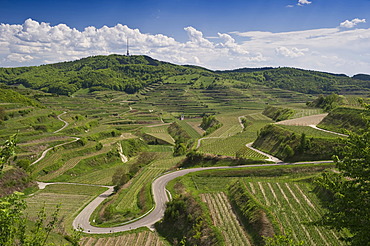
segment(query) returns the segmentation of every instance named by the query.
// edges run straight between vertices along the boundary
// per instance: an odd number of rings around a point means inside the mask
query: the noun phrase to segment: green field
[[[310,180],[319,173],[313,170],[319,166],[313,167],[308,166],[304,168],[296,167],[298,168],[280,167],[280,172],[272,171],[277,168],[255,168],[239,170],[238,178],[234,176],[238,171],[206,171],[199,173],[194,173],[178,179],[181,182],[195,195],[199,195],[203,201],[207,204],[215,224],[223,234],[225,241],[234,244],[248,245],[246,239],[250,238],[244,228],[240,229],[240,225],[238,221],[233,219],[234,214],[231,213],[230,203],[225,195],[228,191],[228,186],[237,180],[241,181],[243,185],[254,197],[258,203],[262,204],[263,208],[271,212],[277,220],[279,229],[284,231],[289,229],[294,241],[304,241],[306,245],[346,245],[338,239],[344,235],[314,222],[319,221],[325,210],[321,205],[321,202],[314,192],[314,186]],[[170,187],[172,187],[178,181],[171,181]],[[300,171],[292,171],[295,169]]]
[[[72,222],[75,217],[80,210],[90,202],[97,196],[108,189],[106,188],[93,186],[75,185],[68,185],[57,184],[53,185],[49,185],[44,189],[37,192],[25,200],[27,201],[28,207],[26,210],[31,220],[35,219],[35,216],[42,207],[45,207],[46,214],[50,214],[55,210],[57,205],[60,205],[60,209],[59,217],[64,219],[62,221],[61,229],[66,228],[69,232],[72,228]]]

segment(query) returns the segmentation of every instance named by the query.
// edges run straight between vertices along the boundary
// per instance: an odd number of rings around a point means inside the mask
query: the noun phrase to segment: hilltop
[[[251,85],[263,85],[268,87],[294,91],[309,94],[335,93],[352,94],[368,92],[370,88],[370,81],[362,79],[367,75],[361,75],[352,77],[321,72],[290,68],[246,68],[223,71],[213,71],[202,67],[177,65],[166,62],[159,61],[147,56],[134,56],[110,55],[89,57],[74,61],[31,67],[7,68],[0,68],[0,82],[9,85],[22,85],[26,87],[60,95],[71,95],[80,89],[88,88],[90,92],[108,90],[123,91],[127,93],[135,93],[155,83],[162,82],[174,76],[185,75],[198,75],[213,78],[212,83],[207,87],[212,88],[219,86],[225,86],[239,88],[245,88]],[[232,80],[225,84],[216,79]]]

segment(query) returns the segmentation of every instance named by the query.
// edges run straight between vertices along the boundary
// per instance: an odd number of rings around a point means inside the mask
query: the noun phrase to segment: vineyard
[[[46,214],[50,214],[55,210],[57,205],[60,205],[61,211],[60,209],[59,217],[63,219],[62,223],[65,228],[71,228],[73,219],[77,214],[73,211],[78,211],[90,202],[94,198],[98,195],[105,191],[108,188],[97,187],[93,186],[73,185],[60,185],[56,184],[54,185],[49,185],[44,189],[39,191],[26,199],[28,206],[25,212],[30,215],[30,219],[34,219],[33,216],[36,216],[42,207],[45,207]]]
[[[337,134],[326,132],[312,128],[313,127],[303,126],[298,126],[284,125],[280,125],[284,128],[292,131],[296,133],[297,134],[301,135],[303,132],[308,137],[328,138],[337,138],[339,137]]]
[[[254,141],[257,137],[257,132],[265,125],[272,122],[271,120],[259,113],[253,113],[245,116],[245,118],[252,124],[248,125],[242,132],[240,126],[239,121],[234,121],[234,125],[230,127],[233,129],[238,129],[240,131],[229,137],[217,138],[211,138],[202,140],[201,145],[199,149],[200,152],[209,153],[220,155],[231,156],[236,156],[238,152],[241,152],[243,158],[258,159],[266,159],[266,157],[244,146],[247,144]]]
[[[226,197],[225,193],[221,192],[219,193],[214,193],[202,194],[201,198],[203,202],[207,203],[208,207],[209,208],[214,226],[219,228],[224,238],[226,245],[251,245],[248,234],[244,230],[232,209],[227,197]]]
[[[81,239],[80,245],[85,246],[93,246],[91,245],[98,246],[110,245],[125,246],[134,246],[138,245],[145,246],[160,246],[165,245],[161,240],[155,233],[147,231],[142,232],[126,234],[120,236],[104,237],[96,238],[98,237],[85,237]]]
[[[171,152],[158,153],[159,157],[149,165],[145,167],[133,178],[131,183],[127,188],[122,190],[113,200],[112,204],[118,211],[122,211],[129,212],[127,219],[131,219],[136,216],[140,215],[141,210],[138,206],[138,195],[143,187],[150,186],[153,179],[178,163],[183,157],[173,158]]]
[[[341,235],[334,231],[314,223],[319,221],[324,212],[316,196],[312,193],[312,189],[309,185],[302,182],[289,182],[277,178],[275,179],[263,180],[259,181],[255,179],[244,179],[244,185],[250,192],[276,216],[282,228],[291,230],[291,234],[295,241],[303,241],[308,245],[344,245],[339,239]]]

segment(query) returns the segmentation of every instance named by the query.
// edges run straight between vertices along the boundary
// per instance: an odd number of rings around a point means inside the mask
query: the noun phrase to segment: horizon
[[[352,76],[356,74],[370,74],[370,25],[366,22],[370,17],[370,1],[364,0],[349,1],[289,0],[244,1],[234,0],[226,3],[219,1],[206,1],[162,0],[153,2],[148,0],[126,1],[113,0],[109,2],[99,1],[58,1],[51,3],[45,0],[30,3],[24,0],[16,2],[5,1],[0,12],[0,67],[14,67],[35,66],[79,59],[90,56],[116,54],[125,54],[127,38],[130,42],[130,53],[134,55],[146,55],[155,59],[181,65],[192,65],[199,66],[212,70],[230,70],[242,68],[279,67],[290,67]]]

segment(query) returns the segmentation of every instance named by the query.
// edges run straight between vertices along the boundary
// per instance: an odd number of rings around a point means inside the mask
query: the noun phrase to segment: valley
[[[357,99],[362,98],[366,103],[370,87],[367,83],[353,78],[291,68],[279,68],[246,72],[234,71],[212,71],[197,67],[175,65],[158,61],[146,56],[127,56],[112,55],[86,58],[77,61],[27,68],[0,68],[0,141],[4,142],[16,133],[17,141],[15,153],[3,170],[0,186],[2,196],[17,191],[23,191],[30,222],[35,220],[37,212],[44,207],[48,215],[60,204],[60,222],[48,240],[57,245],[73,245],[69,239],[75,229],[82,227],[80,245],[158,245],[179,245],[184,239],[187,245],[265,245],[275,235],[283,235],[299,245],[346,245],[340,238],[352,235],[348,230],[337,231],[321,225],[320,219],[328,211],[314,181],[323,173],[338,172],[332,158],[350,137],[346,130],[363,129],[367,124],[359,115],[369,116]],[[322,93],[327,98],[335,92],[339,94],[337,101],[326,101],[325,107],[315,101]],[[36,182],[49,184],[41,190]]]

